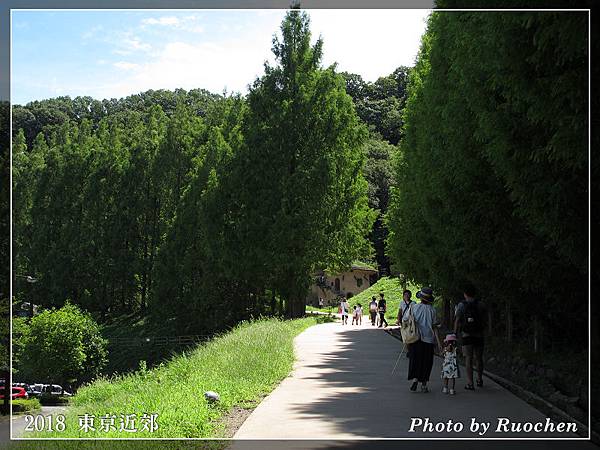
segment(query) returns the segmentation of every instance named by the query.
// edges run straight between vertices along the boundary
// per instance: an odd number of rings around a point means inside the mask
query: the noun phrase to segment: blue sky
[[[22,104],[35,100],[65,95],[87,95],[97,98],[118,98],[150,89],[203,88],[215,92],[246,92],[248,84],[263,73],[263,61],[272,60],[271,43],[273,34],[277,31],[286,10],[213,11],[205,10],[115,11],[38,11],[12,10],[12,102]],[[399,65],[413,65],[426,24],[427,10],[309,10],[314,40],[320,34],[324,40],[324,66],[337,62],[338,69],[360,74],[369,81],[390,73]]]

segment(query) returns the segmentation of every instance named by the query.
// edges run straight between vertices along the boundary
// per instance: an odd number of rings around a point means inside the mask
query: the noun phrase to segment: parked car
[[[41,395],[43,388],[44,385],[40,383],[34,383],[36,384],[31,384],[29,387],[29,396],[32,397],[37,397]]]
[[[12,387],[12,392],[11,396],[13,400],[16,399],[23,398],[21,399],[26,399],[29,397],[27,392],[26,391],[23,387]],[[4,400],[4,389],[3,389],[1,390],[0,391],[0,399]]]
[[[71,396],[72,396],[72,393],[68,392],[69,391],[64,390],[62,386],[53,384],[44,384],[42,389],[42,393],[54,395]]]

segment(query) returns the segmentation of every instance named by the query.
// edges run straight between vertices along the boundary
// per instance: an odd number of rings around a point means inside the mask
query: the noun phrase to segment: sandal
[[[466,390],[474,390],[474,388],[473,384],[466,384],[465,387]]]
[[[421,392],[424,393],[428,393],[429,391],[428,387],[426,386],[421,386]]]
[[[479,387],[483,387],[483,380],[477,380],[476,384],[478,388]]]
[[[414,381],[410,387],[410,391],[416,391],[418,385],[418,381]]]

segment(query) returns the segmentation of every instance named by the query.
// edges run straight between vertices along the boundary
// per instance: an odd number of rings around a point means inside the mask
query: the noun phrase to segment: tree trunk
[[[533,317],[533,349],[536,354],[540,349],[540,325],[538,316],[537,315]]]
[[[445,297],[443,297],[443,322],[442,324],[445,330],[450,330],[453,328],[452,319],[452,307],[450,301]]]
[[[305,299],[301,297],[295,297],[287,300],[286,305],[286,317],[293,319],[303,317],[305,314]]]
[[[510,300],[506,300],[505,302],[506,310],[506,339],[508,343],[512,343],[513,327],[512,313]]]
[[[271,301],[270,305],[271,313],[273,316],[276,315],[276,299],[274,291],[272,293]]]

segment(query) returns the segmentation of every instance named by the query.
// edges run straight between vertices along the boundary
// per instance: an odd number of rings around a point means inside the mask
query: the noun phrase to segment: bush
[[[83,312],[76,306],[68,303],[60,309],[46,310],[34,317],[29,325],[21,327],[20,335],[14,337],[16,341],[14,365],[20,376],[26,379],[50,383],[59,383],[63,386],[67,383],[77,382],[81,383],[95,378],[106,364],[107,360],[107,341],[102,338],[98,324],[93,320],[89,314]]]
[[[69,400],[69,398],[47,393],[44,393],[40,395],[39,400],[40,403],[45,406],[62,405],[67,404]]]
[[[16,399],[12,401],[12,409],[13,413],[26,413],[39,410],[41,407],[41,402],[36,398],[31,399]]]

